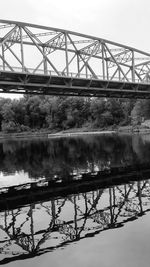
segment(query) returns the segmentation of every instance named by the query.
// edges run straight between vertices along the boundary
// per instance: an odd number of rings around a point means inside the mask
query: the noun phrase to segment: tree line
[[[65,97],[29,95],[25,95],[18,100],[18,99],[0,98],[0,130],[4,132],[21,132],[33,130],[44,130],[57,131],[70,129],[72,128],[101,129],[109,127],[121,125],[138,124],[141,122],[141,118],[149,118],[150,112],[150,101],[148,100],[121,99],[107,98],[97,98],[75,97]]]

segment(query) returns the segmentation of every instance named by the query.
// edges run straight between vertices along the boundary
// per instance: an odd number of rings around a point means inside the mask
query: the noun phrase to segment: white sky
[[[103,38],[124,44],[149,52],[150,52],[150,36],[149,32],[150,18],[150,0],[73,0],[2,0],[0,2],[0,19],[11,20],[15,20],[48,26],[70,30],[79,32]]]

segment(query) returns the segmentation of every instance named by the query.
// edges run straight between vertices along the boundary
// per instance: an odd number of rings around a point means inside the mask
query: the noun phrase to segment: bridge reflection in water
[[[122,185],[115,182],[112,186],[112,179],[107,180],[107,186],[97,185],[94,191],[90,191],[90,185],[85,192],[80,191],[77,193],[72,194],[66,193],[63,197],[63,192],[58,194],[57,196],[52,196],[49,193],[49,198],[45,200],[41,200],[33,201],[31,193],[30,196],[30,203],[9,209],[9,205],[6,210],[1,209],[0,216],[0,249],[1,253],[0,260],[0,265],[21,259],[32,258],[52,251],[63,247],[73,242],[89,237],[93,237],[103,231],[119,227],[123,227],[125,223],[138,219],[139,216],[143,216],[146,212],[150,211],[150,181],[141,175],[141,172],[136,172],[137,177],[136,181],[132,181],[131,176],[128,175],[128,181]]]

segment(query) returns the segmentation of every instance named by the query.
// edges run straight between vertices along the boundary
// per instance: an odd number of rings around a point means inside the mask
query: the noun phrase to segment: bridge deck
[[[78,96],[99,97],[112,97],[133,98],[131,97],[138,98],[150,98],[150,84],[146,83],[135,83],[120,81],[97,79],[83,78],[77,77],[79,78],[72,77],[51,75],[35,74],[30,74],[18,72],[0,71],[0,93],[10,93],[33,94],[56,95]]]

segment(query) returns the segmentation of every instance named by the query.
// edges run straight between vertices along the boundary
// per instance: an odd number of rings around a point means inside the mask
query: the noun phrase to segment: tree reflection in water
[[[2,211],[0,214],[0,250],[1,254],[0,259],[0,264],[5,264],[16,260],[34,257],[44,254],[68,245],[73,242],[89,237],[93,237],[103,231],[110,229],[124,226],[125,223],[134,220],[143,215],[150,210],[150,201],[149,197],[150,191],[150,185],[149,180],[143,180],[122,185],[118,185],[104,189],[98,189],[94,191],[70,195],[65,196],[67,197],[55,197],[48,201],[28,204],[29,205],[11,210]]]
[[[102,170],[106,168],[111,168],[112,166],[129,165],[141,162],[149,161],[150,157],[150,142],[137,135],[132,136],[105,135],[87,136],[72,138],[65,138],[46,140],[42,140],[0,141],[0,172],[10,175],[9,174],[22,171],[28,174],[30,178],[40,178],[52,179],[56,174],[65,177],[69,174],[91,171],[95,171]]]

